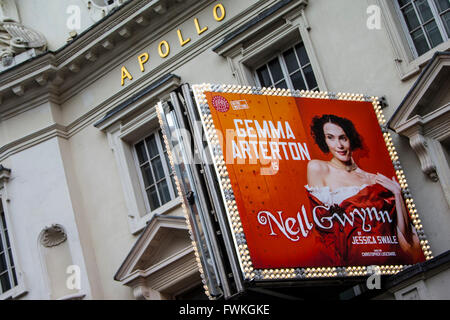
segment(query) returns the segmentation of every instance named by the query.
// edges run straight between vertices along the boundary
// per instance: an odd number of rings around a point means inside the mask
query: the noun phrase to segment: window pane
[[[155,175],[155,180],[157,181],[165,177],[164,170],[162,164],[160,155],[153,160],[152,161],[152,165],[153,171]]]
[[[450,12],[448,12],[442,16],[442,19],[445,26],[446,27],[447,35],[450,36]]]
[[[424,23],[428,21],[433,18],[433,14],[427,0],[417,0],[416,3],[417,11],[418,11],[421,18],[422,23]]]
[[[5,272],[3,271],[7,270],[7,266],[6,261],[5,253],[1,253],[3,254],[0,254],[0,273]]]
[[[10,241],[7,229],[5,232],[6,245],[5,249],[9,248],[11,245],[10,246]]]
[[[287,82],[283,80],[283,81],[280,82],[275,85],[276,88],[284,89],[282,88],[286,89],[288,88],[286,83]]]
[[[301,64],[303,66],[309,63],[310,61],[306,51],[305,47],[303,43],[299,43],[301,44],[296,45],[296,51]]]
[[[170,175],[172,185],[174,190],[175,196],[176,198],[178,193],[178,192],[176,187],[174,175],[173,173],[172,175]]]
[[[299,69],[299,66],[293,49],[290,49],[283,53],[287,68],[289,72],[290,73],[294,72],[294,71]]]
[[[300,71],[299,71],[290,76],[294,87],[297,90],[305,90],[307,89],[301,73]]]
[[[276,58],[269,62],[269,67],[273,80],[275,83],[284,78],[283,73],[278,58]]]
[[[159,207],[160,205],[156,189],[154,186],[147,190],[147,194],[151,210],[153,210]]]
[[[403,16],[404,14],[405,21],[409,30],[412,30],[418,27],[419,27],[420,23],[418,18],[412,5],[408,5],[404,10],[403,8]]]
[[[316,79],[313,72],[311,65],[303,69],[305,76],[309,89],[312,89],[316,87],[317,85]]]
[[[141,168],[141,170],[144,182],[144,185],[146,188],[151,185],[154,184],[154,180],[153,177],[149,164],[147,164]]]
[[[411,0],[400,0],[398,1],[400,6],[401,7],[402,7],[407,4],[410,3]]]
[[[8,273],[7,273],[0,275],[0,283],[2,291],[3,292],[5,292],[12,288],[11,287],[11,286]]]
[[[147,155],[145,149],[144,143],[143,141],[136,144],[136,151],[138,158],[139,164],[145,163],[147,160]]]
[[[1,224],[2,228],[4,229],[8,228],[6,226],[6,220],[3,212],[0,212],[0,216]]]
[[[164,140],[163,135],[161,130],[158,131],[159,136],[163,151],[166,151],[166,145]]]
[[[262,87],[271,87],[272,85],[268,69],[266,66],[260,67],[257,71],[258,78],[260,82]]]
[[[445,11],[446,10],[450,8],[450,0],[435,0],[437,6],[440,13]]]
[[[13,274],[13,278],[14,284],[13,284],[14,286],[18,285],[18,283],[15,269],[16,268],[12,269]]]
[[[172,168],[169,160],[167,152],[164,153],[164,158],[166,162],[169,173],[169,175],[172,171]]]
[[[435,21],[433,20],[432,22],[428,23],[425,27],[426,33],[427,31],[428,38],[432,46],[432,47],[436,47],[439,44],[443,42],[443,40],[439,30]]]
[[[154,135],[152,134],[151,136],[145,139],[150,157],[151,158],[152,158],[159,154],[159,153]]]
[[[0,252],[4,251],[3,250],[3,243],[1,237],[0,238]]]
[[[14,266],[14,262],[12,254],[12,250],[10,249],[9,249],[8,253],[10,265],[11,267]]]
[[[159,183],[158,184],[158,189],[162,204],[164,204],[170,201],[170,194],[167,183],[166,179],[165,179]]]
[[[427,43],[424,35],[421,29],[419,29],[411,34],[411,36],[419,56],[423,54],[429,50],[430,49]]]

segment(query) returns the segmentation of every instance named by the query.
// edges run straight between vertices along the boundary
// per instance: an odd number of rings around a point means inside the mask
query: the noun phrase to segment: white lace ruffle
[[[365,184],[361,186],[346,186],[338,188],[335,190],[331,191],[330,187],[326,186],[322,187],[310,187],[309,185],[305,185],[305,187],[310,193],[324,204],[329,206],[336,205],[334,204],[340,205],[344,200],[349,198],[357,194],[363,189],[369,185]]]

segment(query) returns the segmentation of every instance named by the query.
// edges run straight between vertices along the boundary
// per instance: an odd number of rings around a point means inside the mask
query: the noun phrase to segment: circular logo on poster
[[[228,111],[230,107],[229,103],[224,97],[220,96],[215,96],[212,98],[212,102],[213,106],[217,111],[222,112],[226,112]]]

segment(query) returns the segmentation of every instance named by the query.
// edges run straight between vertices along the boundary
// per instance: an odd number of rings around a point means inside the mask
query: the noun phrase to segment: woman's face
[[[332,155],[339,160],[343,162],[351,161],[351,155],[352,155],[350,147],[350,141],[344,131],[341,127],[333,123],[328,122],[323,127],[324,131],[325,141]]]

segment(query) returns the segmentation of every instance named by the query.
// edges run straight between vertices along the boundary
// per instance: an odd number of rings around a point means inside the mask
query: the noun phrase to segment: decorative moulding
[[[7,181],[10,177],[11,170],[4,167],[0,163],[0,184],[2,184]]]
[[[439,180],[435,165],[428,150],[428,145],[426,140],[422,134],[420,129],[414,134],[409,136],[410,145],[415,152],[419,159],[421,164],[421,168],[424,173],[427,174],[430,179],[435,182]]]
[[[219,55],[228,56],[229,51],[233,51],[233,49],[241,44],[252,36],[260,31],[268,24],[288,15],[291,20],[294,16],[291,12],[297,12],[300,14],[302,11],[308,4],[308,0],[284,0],[265,10],[257,16],[250,20],[243,26],[239,27],[239,29],[234,32],[232,32],[227,36],[216,46],[212,49]],[[259,23],[263,21],[265,23]]]
[[[445,91],[447,89],[438,81],[443,77],[448,74],[450,66],[450,53],[446,52],[436,52],[429,63],[424,69],[406,96],[389,121],[387,125],[397,133],[408,138],[411,146],[420,161],[422,170],[432,181],[436,182],[439,180],[438,173],[439,171],[435,162],[435,157],[433,149],[429,147],[429,142],[433,140],[440,141],[444,140],[448,135],[448,120],[450,116],[450,105],[448,102],[443,105],[438,104],[434,105],[430,104],[429,96],[436,96],[437,92]],[[427,107],[424,111],[423,107]]]
[[[149,246],[150,247],[155,240],[157,235],[161,232],[165,233],[171,230],[187,229],[186,221],[183,217],[171,216],[165,216],[156,214],[151,219],[134,245],[114,276],[114,280],[128,283],[132,274],[134,268]]]
[[[64,230],[62,226],[55,224],[53,224],[53,225],[44,229],[41,238],[41,243],[44,247],[49,248],[54,247],[59,245],[67,240],[67,235]]]
[[[84,32],[75,37],[71,42],[55,51],[48,51],[42,54],[35,54],[33,59],[16,65],[12,69],[2,72],[0,67],[0,97],[6,109],[16,108],[19,104],[17,98],[12,89],[19,84],[25,83],[25,92],[21,98],[26,98],[37,87],[41,89],[41,93],[50,91],[58,96],[58,102],[61,103],[80,90],[100,77],[129,56],[130,52],[136,52],[147,42],[156,39],[167,32],[168,28],[176,28],[176,20],[185,20],[195,12],[205,7],[207,0],[192,3],[187,1],[183,3],[178,2],[163,16],[154,10],[158,3],[166,2],[166,0],[158,1],[124,1],[119,10],[113,10],[107,19],[103,19]],[[146,32],[136,32],[138,27],[144,28],[143,20],[152,22],[154,32],[150,34]],[[126,44],[119,32],[125,28],[132,31],[131,38],[126,40],[131,42]],[[29,81],[37,79],[40,83],[43,75],[51,85],[43,86],[36,81]],[[86,68],[92,68],[94,63],[98,64],[95,72],[87,73]],[[168,24],[167,21],[173,21]]]
[[[13,20],[8,19],[4,20],[0,20],[0,28],[3,32],[2,41],[0,41],[0,56],[3,69],[14,65],[14,56],[33,48],[45,51],[47,42],[44,36],[40,32],[31,29]]]

